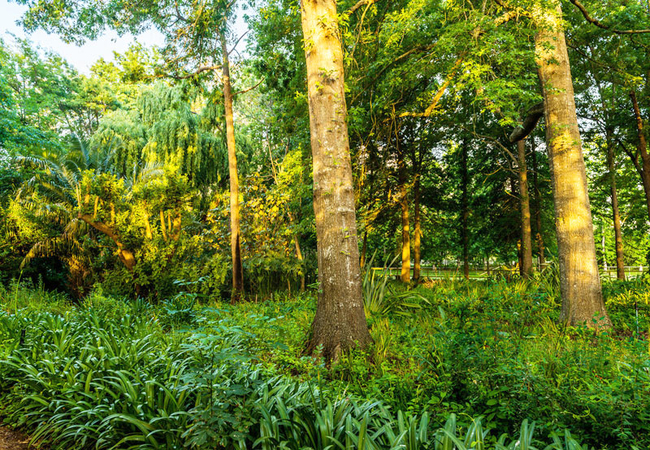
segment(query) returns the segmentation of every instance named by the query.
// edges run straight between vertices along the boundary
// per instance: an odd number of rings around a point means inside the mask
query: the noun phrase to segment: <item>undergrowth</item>
[[[647,340],[649,303],[645,281],[606,285],[607,305],[615,327],[607,333],[558,325],[558,294],[542,283],[470,282],[449,280],[406,291],[398,286],[386,285],[388,308],[376,303],[367,313],[374,344],[367,351],[348,354],[333,369],[326,369],[322,361],[302,354],[315,306],[314,295],[285,296],[280,293],[264,303],[199,305],[192,296],[178,296],[158,305],[113,298],[95,292],[82,305],[72,306],[64,297],[32,287],[11,286],[0,289],[0,414],[7,423],[22,427],[54,448],[315,448],[409,448],[487,448],[610,449],[650,448],[650,360]]]

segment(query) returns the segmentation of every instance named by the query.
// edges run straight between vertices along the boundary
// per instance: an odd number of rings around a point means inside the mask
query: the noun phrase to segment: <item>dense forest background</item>
[[[162,49],[147,49],[136,44],[113,62],[98,61],[87,75],[81,75],[58,56],[34,47],[30,42],[6,37],[2,42],[2,174],[1,275],[4,282],[22,277],[80,298],[99,285],[104,292],[161,299],[176,292],[178,280],[192,281],[192,289],[208,296],[229,295],[228,214],[229,177],[221,73],[205,67],[206,57],[196,49],[179,56],[178,39]],[[410,248],[406,260],[429,267],[468,265],[516,270],[521,259],[520,156],[507,136],[541,98],[534,63],[533,34],[525,15],[497,27],[501,6],[412,2],[363,2],[359,5],[341,3],[340,8],[345,60],[350,134],[362,258],[380,265]],[[245,42],[231,30],[235,128],[242,206],[242,251],[246,292],[264,295],[277,288],[298,289],[314,282],[316,271],[305,69],[298,9],[293,2],[272,1],[246,13],[250,29]],[[587,166],[599,266],[604,269],[616,267],[611,185],[615,177],[625,266],[644,266],[648,251],[648,214],[643,187],[643,166],[635,106],[642,124],[647,116],[649,85],[646,34],[624,35],[590,24],[576,7],[567,7],[565,15],[574,86]],[[533,251],[538,266],[557,256],[548,160],[542,124],[526,141],[525,162],[528,171]],[[639,2],[614,13],[606,4],[592,5],[593,14],[607,13],[612,26],[635,28],[649,20],[646,5]]]

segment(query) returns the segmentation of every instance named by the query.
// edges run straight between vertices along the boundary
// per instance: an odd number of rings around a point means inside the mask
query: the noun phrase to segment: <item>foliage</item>
[[[397,258],[395,258],[389,263],[384,265],[384,269],[374,269],[373,264],[376,254],[375,252],[364,271],[362,284],[363,292],[364,309],[367,319],[376,316],[380,317],[392,314],[411,314],[412,310],[420,308],[420,301],[428,302],[421,296],[408,292],[397,292],[393,290],[389,284],[390,275],[390,271],[389,267],[393,265]]]
[[[453,414],[439,424],[428,413],[394,412],[382,401],[364,400],[353,394],[342,395],[322,380],[294,381],[256,363],[252,353],[256,336],[231,322],[223,309],[194,310],[196,329],[163,334],[157,313],[140,302],[127,302],[109,298],[98,293],[89,297],[81,307],[50,312],[47,302],[37,309],[26,309],[21,305],[34,304],[24,297],[8,311],[0,312],[0,394],[3,406],[2,412],[10,423],[27,427],[35,439],[44,439],[54,448],[69,448],[73,446],[104,448],[212,448],[219,446],[230,448],[384,448],[516,448],[541,444],[534,436],[535,425],[524,420],[518,431],[519,437],[496,436],[485,427],[486,419],[464,420]],[[563,438],[553,437],[547,449],[581,448],[567,432]],[[177,303],[189,307],[186,300],[176,299]],[[29,295],[29,291],[21,290],[19,296]],[[162,310],[169,309],[170,304],[161,306]]]
[[[368,354],[352,353],[328,374],[299,358],[309,327],[314,300],[276,298],[268,302],[221,310],[221,314],[257,337],[251,348],[258,358],[275,369],[299,378],[325,380],[333,389],[366,398],[379,399],[394,409],[419,413],[428,411],[432,422],[442,424],[449,415],[483,417],[483,426],[515,433],[523,419],[534,420],[544,435],[566,427],[584,442],[599,448],[643,448],[648,430],[644,422],[632,418],[644,415],[650,399],[644,386],[649,372],[646,333],[648,327],[647,284],[639,282],[606,284],[605,294],[615,327],[612,333],[597,334],[584,328],[565,328],[556,324],[558,315],[557,298],[536,282],[489,281],[484,283],[450,280],[426,283],[413,291],[427,299],[419,308],[372,317],[371,332],[374,343]]]

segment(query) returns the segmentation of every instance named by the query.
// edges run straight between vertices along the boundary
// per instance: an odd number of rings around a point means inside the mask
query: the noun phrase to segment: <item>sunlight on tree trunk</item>
[[[560,272],[560,282],[562,297],[562,308],[560,320],[573,325],[585,323],[589,326],[610,327],[611,323],[605,309],[597,263],[591,212],[587,189],[587,180],[577,119],[571,74],[562,21],[562,11],[559,2],[553,1],[553,5],[543,9],[538,6],[534,9],[534,17],[538,30],[535,40],[536,57],[544,99],[548,149],[551,168]]]
[[[133,272],[136,264],[135,254],[130,250],[125,247],[117,233],[117,231],[112,227],[103,222],[95,220],[90,214],[79,214],[78,218],[97,230],[109,237],[114,242],[118,249],[118,256],[129,272]]]
[[[360,269],[364,269],[366,264],[367,250],[367,239],[368,233],[365,229],[363,238],[362,249],[360,257]]]
[[[294,234],[293,239],[295,247],[296,257],[300,263],[302,270],[300,277],[300,292],[304,292],[306,288],[306,280],[304,270],[305,272],[304,264],[304,260],[303,255],[301,250],[299,238],[297,234]]]
[[[336,5],[334,0],[303,0],[301,4],[301,13],[307,69],[311,142],[313,162],[314,207],[317,237],[319,293],[316,313],[313,324],[313,335],[306,352],[321,351],[326,361],[337,361],[342,353],[356,346],[364,348],[371,342],[363,307],[354,194],[346,117],[347,111],[345,100],[343,58]]]
[[[410,253],[410,227],[409,208],[407,184],[407,173],[404,153],[399,150],[399,140],[398,145],[399,196],[399,200],[401,211],[401,225],[402,229],[401,238],[401,273],[400,280],[405,283],[410,283],[411,273],[410,263],[411,258]]]
[[[222,75],[224,99],[228,156],[230,187],[230,209],[231,243],[233,290],[231,300],[233,302],[238,301],[243,291],[243,269],[241,253],[239,187],[233,113],[233,100],[231,88],[229,65],[229,60],[225,35],[221,31],[220,36],[223,58],[223,75]]]
[[[414,197],[414,268],[413,279],[417,284],[420,280],[421,274],[421,213],[420,209],[421,195],[420,190],[421,178],[420,174],[415,174]]]

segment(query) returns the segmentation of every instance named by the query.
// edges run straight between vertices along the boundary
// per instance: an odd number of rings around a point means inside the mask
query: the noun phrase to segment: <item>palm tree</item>
[[[35,217],[42,221],[62,225],[62,232],[38,241],[31,248],[23,260],[21,268],[25,267],[34,257],[58,256],[66,263],[70,271],[69,275],[73,290],[81,296],[81,287],[88,276],[92,274],[91,255],[82,238],[89,234],[89,227],[109,237],[116,244],[118,257],[131,273],[136,263],[134,252],[124,245],[114,224],[98,219],[96,215],[87,211],[94,208],[96,212],[99,198],[95,195],[95,204],[90,206],[91,196],[88,188],[94,180],[111,174],[113,152],[110,145],[104,150],[91,149],[82,140],[77,140],[72,149],[62,155],[56,154],[40,157],[29,155],[19,155],[12,160],[19,167],[35,169],[36,173],[18,190],[16,200]]]

